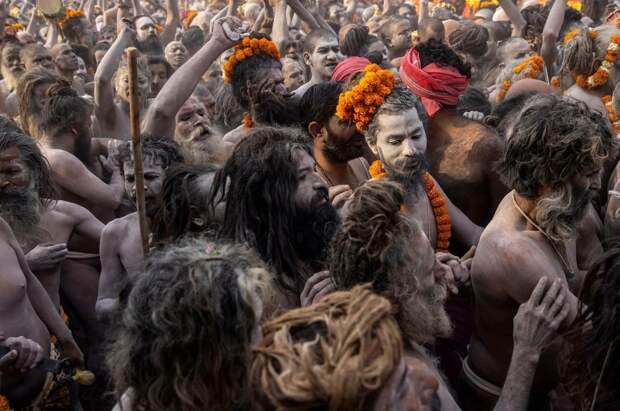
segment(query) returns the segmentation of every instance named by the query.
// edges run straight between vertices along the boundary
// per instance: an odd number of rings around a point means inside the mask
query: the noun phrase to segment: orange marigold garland
[[[0,396],[0,411],[13,411],[8,400],[5,396],[1,395]]]
[[[435,219],[437,235],[435,251],[447,252],[449,248],[451,236],[451,219],[449,213],[448,204],[446,198],[437,186],[434,180],[429,173],[424,173],[422,176],[425,191],[430,201]],[[369,172],[372,178],[378,180],[386,177],[386,173],[380,160],[375,160],[369,168]]]
[[[249,113],[244,113],[243,119],[243,123],[244,127],[248,128],[252,128],[253,124],[253,122],[252,118]]]
[[[235,51],[227,60],[223,68],[224,80],[229,83],[230,83],[235,65],[244,60],[252,56],[264,54],[269,55],[275,59],[280,61],[280,53],[275,43],[265,38],[258,39],[258,38],[245,37],[240,43],[235,46]]]
[[[620,35],[615,35],[611,37],[609,45],[608,45],[605,57],[598,69],[593,74],[588,77],[584,75],[577,75],[575,79],[578,86],[585,89],[590,89],[599,87],[607,83],[609,78],[609,72],[613,67],[618,55],[620,48]]]
[[[613,126],[616,133],[620,135],[620,122],[617,114],[613,106],[613,100],[612,96],[603,96],[602,99],[608,114],[608,117]]]
[[[394,75],[390,70],[386,70],[375,64],[369,64],[364,70],[364,75],[357,85],[351,89],[340,94],[338,104],[336,110],[336,115],[343,120],[353,120],[358,130],[362,133],[367,129],[379,107],[384,103],[386,97],[390,95],[394,88],[395,84],[395,79]]]
[[[544,68],[544,61],[541,56],[536,54],[526,59],[512,69],[513,73],[518,76],[522,74],[521,79],[530,78],[537,78],[539,74]],[[500,89],[497,95],[497,101],[499,102],[504,99],[506,94],[510,88],[513,83],[509,80],[504,80]]]
[[[62,28],[71,20],[76,18],[80,18],[85,16],[84,12],[82,10],[78,10],[70,8],[69,7],[66,11],[65,17],[59,21],[58,25]]]

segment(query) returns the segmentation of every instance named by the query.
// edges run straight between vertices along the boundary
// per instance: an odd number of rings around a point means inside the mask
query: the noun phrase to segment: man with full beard
[[[133,285],[143,271],[144,257],[137,211],[122,217],[114,220],[107,224],[102,234],[100,251],[102,267],[96,309],[99,318],[108,318],[119,309],[119,296],[125,287]],[[151,224],[153,218],[158,208],[157,200],[161,190],[164,178],[165,170],[172,165],[183,161],[175,143],[166,139],[145,138],[142,145],[144,172],[144,183],[147,224]],[[120,152],[119,159],[122,165],[126,193],[134,205],[136,200],[136,186],[134,164],[131,154],[131,147],[128,142],[119,147]]]
[[[448,337],[452,330],[444,305],[455,271],[453,266],[443,264],[436,256],[427,238],[417,222],[400,211],[406,195],[401,186],[393,182],[384,180],[369,182],[356,190],[350,201],[347,214],[333,241],[329,269],[339,290],[348,290],[360,284],[370,284],[372,291],[388,298],[396,307],[396,319],[402,334],[405,347],[405,359],[410,371],[409,378],[415,383],[421,371],[429,372],[437,381],[428,386],[423,398],[426,406],[418,409],[447,410],[459,410],[444,378],[438,370],[431,349],[435,347],[437,337]],[[525,411],[530,387],[540,353],[549,342],[568,313],[565,297],[568,291],[559,281],[553,283],[542,280],[525,305],[517,306],[519,312],[514,318],[515,351],[508,372],[506,387],[501,392],[501,398],[494,410]],[[512,332],[513,317],[506,322]]]
[[[20,57],[21,45],[17,43],[7,43],[2,50],[0,57],[0,72],[3,78],[0,82],[0,109],[4,114],[5,108],[6,100],[10,93],[17,88],[19,78],[23,73],[25,69]]]
[[[323,258],[328,244],[339,224],[338,214],[328,199],[328,189],[314,169],[315,163],[311,156],[311,149],[304,140],[303,132],[297,129],[261,127],[255,130],[235,148],[232,156],[216,175],[212,191],[211,207],[223,199],[226,203],[225,214],[221,230],[222,236],[236,242],[247,243],[258,251],[262,258],[273,267],[275,278],[274,290],[279,297],[271,309],[296,307],[300,305],[300,298],[306,282],[313,274],[324,268]]]
[[[483,233],[472,266],[472,280],[476,299],[475,330],[470,345],[469,358],[465,360],[463,377],[464,385],[463,399],[480,410],[490,410],[497,399],[496,392],[503,385],[511,354],[513,339],[510,320],[516,312],[518,305],[527,299],[541,277],[548,277],[549,281],[557,279],[568,286],[567,300],[571,309],[566,323],[571,324],[577,313],[579,295],[584,276],[584,261],[579,261],[576,248],[577,227],[585,213],[594,191],[601,188],[600,171],[612,148],[612,138],[607,127],[583,105],[552,96],[540,96],[528,102],[507,137],[507,143],[500,169],[505,183],[513,190],[501,202],[492,220]],[[558,346],[550,346],[541,358],[530,399],[531,409],[545,409],[549,393],[558,384]]]
[[[329,187],[330,195],[330,200],[335,207],[340,208],[357,187],[371,178],[368,172],[368,164],[363,156],[366,145],[363,134],[358,132],[354,124],[349,124],[340,120],[336,114],[338,99],[343,87],[340,83],[331,81],[314,85],[307,90],[301,100],[300,108],[303,118],[303,125],[313,139],[313,152],[316,163],[315,170]]]

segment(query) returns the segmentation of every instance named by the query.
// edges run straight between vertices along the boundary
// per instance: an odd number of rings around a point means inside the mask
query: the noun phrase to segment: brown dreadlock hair
[[[350,411],[371,409],[378,395],[394,373],[403,358],[403,345],[398,325],[392,314],[392,306],[388,300],[371,292],[368,286],[357,286],[350,291],[333,293],[311,306],[290,311],[264,325],[263,330],[264,336],[263,341],[256,351],[250,374],[256,397],[266,410],[311,410]]]
[[[608,249],[592,267],[587,275],[582,292],[582,300],[586,298],[587,307],[573,325],[566,335],[568,360],[563,370],[565,387],[571,395],[578,410],[612,411],[620,409],[620,391],[618,384],[620,377],[620,370],[617,366],[620,362],[620,276],[617,275],[620,270],[620,238],[616,238],[607,243]]]

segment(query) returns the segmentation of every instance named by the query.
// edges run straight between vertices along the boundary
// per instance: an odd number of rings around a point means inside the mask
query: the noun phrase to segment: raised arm
[[[317,19],[308,10],[299,0],[288,0],[288,4],[294,11],[299,17],[302,21],[308,25],[310,30],[314,30],[322,27]],[[333,31],[330,26],[329,30]],[[317,15],[321,15],[318,12]]]
[[[104,226],[104,224],[100,221],[88,210],[80,205],[68,202],[63,202],[64,207],[66,207],[68,212],[74,220],[74,231],[82,236],[82,237],[99,242]]]
[[[122,289],[122,285],[126,279],[126,274],[123,268],[119,253],[118,246],[121,241],[118,234],[119,228],[118,220],[114,220],[105,226],[101,235],[100,248],[101,272],[98,289],[98,295],[95,309],[97,316],[100,320],[104,320],[110,317],[113,312],[118,308],[118,298]]]
[[[143,128],[143,133],[161,135],[174,135],[174,121],[177,112],[190,96],[203,75],[213,62],[225,51],[247,34],[249,27],[236,18],[232,17],[226,17],[216,21],[212,37],[201,49],[176,71],[166,83],[147,111]]]
[[[548,69],[552,68],[557,54],[556,44],[561,28],[563,24],[566,7],[565,0],[555,0],[547,18],[543,31],[543,37],[541,49],[541,55],[545,63],[545,67]],[[548,73],[549,77],[554,73]]]
[[[133,9],[133,13],[134,17],[145,15],[141,4],[139,0],[131,0],[132,7]]]
[[[418,23],[419,23],[424,19],[428,17],[428,0],[420,0],[420,8],[419,12]]]
[[[179,11],[177,0],[166,0],[166,20],[164,30],[161,36],[162,47],[165,47],[169,43],[174,40],[176,33],[177,28],[180,26]]]
[[[271,37],[274,42],[282,54],[286,51],[284,49],[289,39],[289,28],[286,16],[287,4],[287,0],[272,0],[274,11],[274,19]]]
[[[114,92],[113,87],[113,76],[117,69],[123,53],[126,48],[133,43],[135,36],[135,31],[122,23],[123,27],[120,33],[108,51],[107,51],[97,69],[95,76],[94,98],[95,102],[95,116],[102,124],[114,124],[115,120]]]
[[[521,37],[523,30],[526,26],[526,22],[519,10],[514,3],[510,0],[499,0],[500,5],[510,20],[513,26],[513,37]]]
[[[518,312],[513,321],[513,335],[514,343],[511,361],[500,397],[493,411],[523,411],[527,410],[532,384],[540,356],[546,345],[551,342],[556,335],[558,329],[567,316],[569,310],[566,301],[566,296],[568,292],[559,280],[551,282],[543,276],[539,281],[528,301],[521,305]]]

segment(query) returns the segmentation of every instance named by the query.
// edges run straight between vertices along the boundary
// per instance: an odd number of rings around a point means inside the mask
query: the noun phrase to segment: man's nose
[[[404,155],[410,157],[410,156],[414,156],[417,152],[417,151],[413,143],[410,139],[407,139],[404,144],[405,145],[404,150]]]
[[[590,183],[590,188],[591,190],[600,191],[602,187],[602,177],[600,172],[594,177],[593,177]]]

